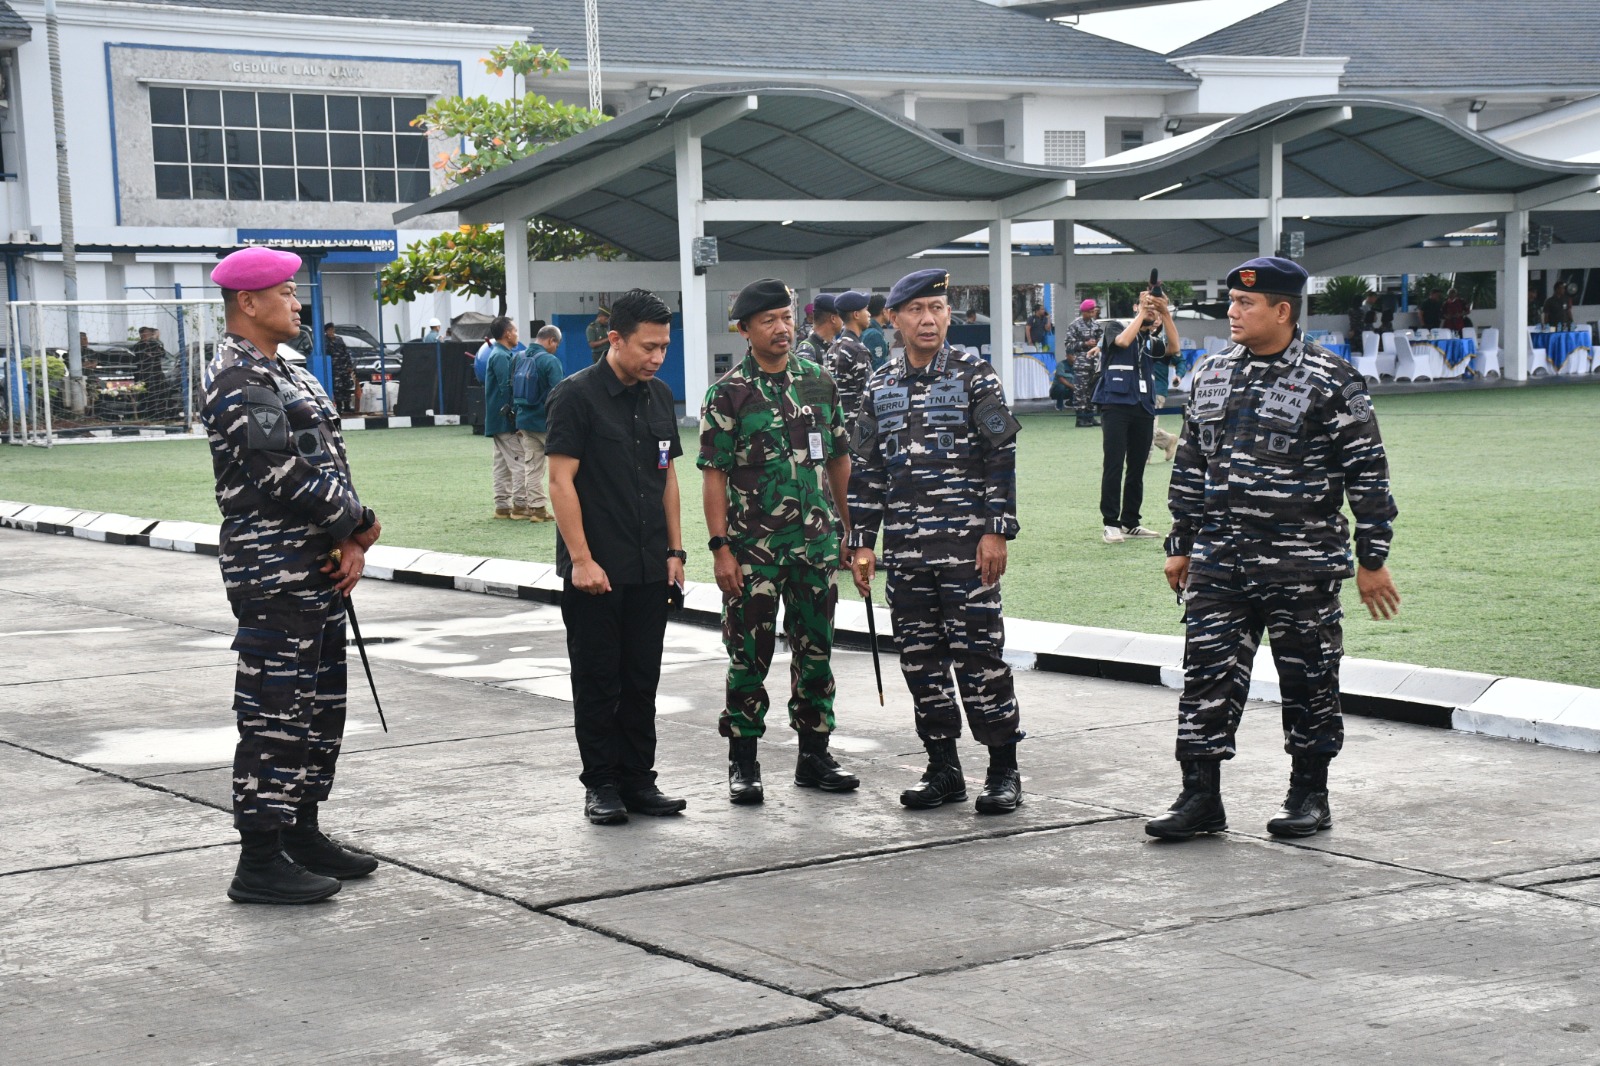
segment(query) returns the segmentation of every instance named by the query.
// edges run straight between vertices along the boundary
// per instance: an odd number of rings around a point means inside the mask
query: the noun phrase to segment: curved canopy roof
[[[1313,247],[1433,214],[1480,221],[1509,210],[1552,204],[1599,186],[1600,166],[1527,157],[1433,112],[1393,100],[1347,94],[1279,102],[1217,125],[1084,167],[1058,168],[1006,162],[974,154],[912,122],[849,93],[806,85],[739,84],[704,87],[674,93],[484,177],[401,210],[396,221],[440,211],[459,211],[465,220],[498,221],[532,204],[539,216],[586,230],[642,260],[676,260],[679,246],[673,126],[686,122],[702,137],[704,199],[786,204],[810,201],[885,203],[887,217],[852,209],[850,219],[729,221],[727,212],[705,223],[705,233],[717,236],[722,260],[811,259],[929,222],[928,248],[996,218],[1070,218],[1150,253],[1253,251],[1267,191],[1261,188],[1263,130],[1282,143],[1281,209]],[[1567,201],[1563,213],[1588,216],[1590,204]]]

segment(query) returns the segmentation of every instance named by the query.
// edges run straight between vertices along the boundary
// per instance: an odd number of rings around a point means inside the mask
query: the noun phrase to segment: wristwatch
[[[720,535],[711,537],[708,543],[708,549],[713,552],[717,551],[731,543],[730,538]]]
[[[376,517],[373,511],[369,507],[364,507],[361,518],[353,531],[354,534],[363,534],[370,530],[376,523]]]
[[[687,552],[681,549],[668,549],[667,553],[667,558],[672,559],[676,559],[687,562]]]
[[[1362,569],[1370,571],[1375,571],[1383,569],[1386,564],[1386,558],[1381,557],[1368,556],[1359,558],[1358,562]]]

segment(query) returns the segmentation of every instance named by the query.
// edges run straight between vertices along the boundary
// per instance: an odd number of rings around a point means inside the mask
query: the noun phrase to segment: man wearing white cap
[[[345,850],[319,832],[317,807],[328,795],[345,724],[345,596],[363,575],[365,551],[378,539],[381,526],[353,489],[335,407],[314,377],[278,357],[278,345],[299,336],[299,305],[294,279],[302,260],[291,253],[256,246],[228,255],[210,275],[222,290],[227,330],[205,372],[202,416],[212,455],[221,525],[218,555],[226,592],[239,626],[232,646],[239,656],[233,704],[239,733],[233,772],[233,812],[243,847],[228,895],[238,903],[311,903],[337,893],[342,880],[367,875],[378,865],[371,857]]]

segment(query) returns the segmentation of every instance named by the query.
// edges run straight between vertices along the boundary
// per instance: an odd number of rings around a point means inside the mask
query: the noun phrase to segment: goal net
[[[222,302],[215,298],[94,301],[19,301],[9,305],[5,325],[4,364],[1,379],[4,436],[11,443],[49,444],[72,437],[138,435],[151,431],[185,432],[195,427],[201,402],[200,377],[221,333]]]

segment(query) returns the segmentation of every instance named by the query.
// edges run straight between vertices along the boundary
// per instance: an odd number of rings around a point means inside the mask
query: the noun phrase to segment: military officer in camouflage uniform
[[[232,646],[239,656],[234,701],[239,737],[233,769],[233,810],[243,847],[228,895],[238,902],[308,903],[337,893],[341,880],[366,875],[378,866],[371,857],[347,851],[326,838],[318,829],[318,806],[329,794],[345,722],[345,596],[362,576],[366,549],[377,540],[381,529],[371,510],[363,506],[352,484],[336,409],[315,378],[278,357],[278,345],[298,337],[300,308],[293,279],[302,261],[290,253],[259,247],[233,253],[215,268],[211,279],[222,289],[227,331],[204,375],[203,423],[207,429],[222,520],[218,553],[224,585],[239,626]]]
[[[930,757],[921,783],[901,794],[903,805],[924,809],[967,798],[956,744],[962,730],[956,687],[974,737],[989,748],[989,771],[976,807],[982,813],[1008,813],[1023,801],[1015,745],[1023,737],[1010,667],[1003,661],[1004,631],[1000,587],[1009,541],[1016,536],[1015,438],[1020,427],[1008,408],[1000,381],[988,362],[947,346],[949,274],[942,270],[920,270],[894,285],[887,301],[905,348],[870,377],[862,410],[851,432],[850,533],[855,584],[866,598],[877,564],[874,546],[881,527],[888,598],[904,676],[914,701],[917,731]]]
[[[1095,406],[1092,400],[1094,388],[1098,380],[1102,340],[1102,328],[1096,320],[1098,305],[1093,299],[1085,299],[1080,306],[1080,315],[1061,331],[1059,347],[1063,356],[1072,364],[1074,371],[1074,404],[1077,412],[1076,426],[1080,428],[1096,426],[1100,424],[1095,417]]]
[[[730,661],[719,731],[729,738],[729,801],[752,805],[764,800],[757,751],[769,702],[764,682],[773,657],[780,604],[785,611],[785,634],[792,652],[789,718],[800,739],[795,785],[844,792],[860,784],[829,755],[835,687],[830,661],[837,594],[834,573],[840,566],[839,518],[829,500],[845,498],[850,470],[847,435],[836,387],[818,364],[790,350],[794,333],[792,291],[781,281],[765,278],[744,288],[731,312],[750,349],[743,361],[709,388],[702,413],[699,464],[705,474],[703,499],[717,584],[724,594],[723,635]]]
[[[813,304],[813,321],[811,331],[794,347],[800,355],[820,366],[825,363],[828,351],[841,327],[837,314],[834,295],[825,293],[817,296]]]
[[[1390,492],[1386,455],[1363,378],[1347,361],[1302,338],[1297,323],[1307,273],[1291,260],[1269,257],[1246,262],[1228,276],[1232,349],[1206,358],[1197,369],[1168,497],[1175,524],[1167,540],[1165,574],[1186,607],[1185,685],[1180,704],[1176,754],[1183,770],[1183,790],[1168,812],[1146,824],[1150,836],[1180,840],[1228,828],[1220,793],[1220,764],[1235,755],[1235,738],[1262,632],[1269,634],[1281,690],[1285,747],[1293,759],[1288,795],[1267,830],[1277,836],[1308,836],[1331,825],[1327,783],[1328,766],[1344,741],[1337,680],[1342,648],[1340,586],[1352,573],[1348,526],[1341,509],[1346,496],[1355,519],[1355,574],[1360,597],[1374,618],[1388,619],[1401,602],[1386,564],[1396,507]]]
[[[872,356],[862,339],[863,332],[872,321],[867,309],[870,298],[866,293],[848,291],[834,297],[834,305],[842,326],[828,351],[823,365],[837,385],[847,426],[852,422],[860,410],[862,395],[872,368]]]

